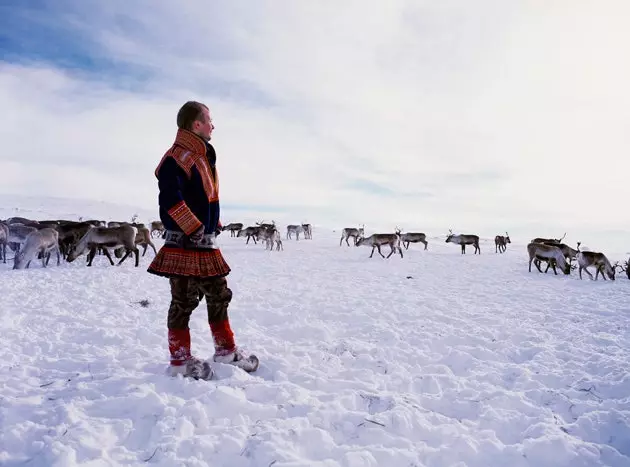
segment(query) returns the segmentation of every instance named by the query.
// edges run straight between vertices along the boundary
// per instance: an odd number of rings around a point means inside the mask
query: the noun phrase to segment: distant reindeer
[[[247,237],[246,245],[249,243],[250,238],[254,240],[254,244],[257,244],[257,240],[259,236],[262,229],[260,226],[251,226],[244,229],[238,231],[236,237]]]
[[[293,234],[297,235],[296,236],[296,241],[299,240],[299,236],[304,230],[302,226],[303,225],[288,225],[287,228],[286,237],[287,239],[291,239]]]
[[[307,239],[312,239],[312,228],[311,224],[307,223],[303,223],[302,226],[304,233],[304,238]]]
[[[553,245],[548,245],[543,243],[531,242],[527,246],[529,257],[529,272],[531,272],[531,265],[533,261],[540,273],[544,272],[540,269],[540,261],[544,261],[548,263],[547,271],[550,265],[557,276],[556,265],[560,267],[565,275],[570,274],[571,268],[565,259],[565,257],[561,249]],[[537,262],[534,260],[540,260]]]
[[[52,252],[56,252],[57,258],[57,265],[60,265],[60,257],[58,233],[54,228],[44,228],[32,232],[27,236],[23,247],[19,252],[15,254],[14,261],[14,265],[13,269],[23,269],[29,266],[31,261],[39,256],[42,258],[42,267],[46,267],[50,258]]]
[[[428,246],[428,242],[427,242],[425,233],[402,233],[400,235],[401,243],[404,245],[405,249],[408,249],[410,243],[424,243],[424,250],[427,250]]]
[[[342,229],[342,235],[340,241],[340,247],[342,243],[344,239],[349,247],[348,239],[352,237],[354,241],[354,244],[356,247],[358,239],[364,236],[364,224],[359,228],[346,228]]]
[[[279,231],[274,227],[269,228],[260,228],[260,239],[265,242],[265,249],[273,251],[275,243],[276,251],[283,250],[283,246],[281,237]]]
[[[497,235],[495,238],[495,253],[499,252],[503,254],[506,250],[506,244],[511,242],[510,238],[508,233],[506,231],[506,236]]]
[[[393,234],[374,234],[368,237],[360,237],[356,242],[356,246],[364,245],[373,247],[370,256],[371,259],[376,248],[379,254],[384,258],[389,258],[394,252],[398,251],[402,259],[403,255],[401,245],[400,230]],[[382,254],[381,249],[382,245],[390,245],[391,250],[387,257]]]
[[[139,251],[136,245],[135,241],[137,233],[137,229],[130,225],[126,224],[119,227],[91,227],[68,254],[67,261],[72,262],[79,256],[89,249],[88,260],[88,266],[91,266],[93,260],[99,247],[102,247],[103,251],[112,265],[115,265],[107,248],[117,248],[121,246],[125,248],[125,254],[118,263],[119,266],[133,252],[135,256],[135,266],[139,267]]]
[[[620,265],[617,263],[613,266],[605,255],[599,252],[585,251],[578,251],[577,258],[580,279],[582,279],[582,270],[584,270],[590,277],[593,281],[593,275],[588,271],[588,267],[594,266],[596,270],[595,280],[597,280],[600,273],[601,273],[603,279],[606,280],[606,274],[610,280],[615,281],[616,268]]]
[[[237,236],[239,231],[243,229],[243,224],[241,223],[231,223],[227,225],[222,227],[222,231],[229,230],[230,232],[230,237],[235,237]]]
[[[478,251],[480,255],[479,236],[470,234],[466,234],[454,235],[450,229],[449,234],[446,239],[446,243],[453,243],[461,245],[461,253],[465,255],[465,245],[473,245],[475,249],[475,255]]]

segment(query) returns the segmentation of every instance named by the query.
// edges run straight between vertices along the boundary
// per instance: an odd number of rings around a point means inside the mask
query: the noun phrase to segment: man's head
[[[187,101],[180,109],[177,115],[177,124],[178,128],[188,130],[194,133],[206,141],[210,141],[212,132],[215,128],[209,113],[209,110],[207,106],[201,103],[194,101]]]

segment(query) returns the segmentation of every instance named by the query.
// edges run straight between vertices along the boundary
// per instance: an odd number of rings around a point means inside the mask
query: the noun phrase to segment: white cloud
[[[630,139],[630,59],[625,50],[630,34],[623,20],[630,11],[626,2],[525,2],[481,1],[414,2],[400,0],[385,2],[258,2],[245,6],[233,2],[137,3],[110,2],[97,6],[77,1],[74,11],[48,19],[79,31],[97,55],[120,67],[121,76],[110,70],[104,77],[61,70],[44,63],[4,64],[0,69],[0,104],[6,111],[0,130],[5,149],[0,157],[0,170],[12,175],[0,192],[68,194],[153,207],[157,190],[152,171],[174,136],[175,113],[184,100],[197,99],[210,105],[217,127],[213,142],[218,151],[223,203],[229,204],[288,206],[287,218],[318,216],[317,223],[402,224],[428,228],[479,231],[486,235],[536,224],[577,230],[591,224],[607,228],[627,228],[629,218],[615,203],[630,198],[627,180]],[[356,187],[378,184],[384,192],[364,193]],[[145,82],[123,73],[132,66],[146,77]]]

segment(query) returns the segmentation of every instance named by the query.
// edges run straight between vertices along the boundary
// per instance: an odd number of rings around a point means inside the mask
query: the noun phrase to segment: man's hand
[[[189,237],[190,242],[194,244],[198,244],[202,239],[204,234],[204,227],[202,224],[196,231],[192,233]]]

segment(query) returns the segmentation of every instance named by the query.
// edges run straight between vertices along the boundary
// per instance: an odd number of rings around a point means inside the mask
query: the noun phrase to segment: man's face
[[[204,108],[202,111],[202,115],[200,120],[195,121],[193,124],[193,132],[202,138],[206,141],[210,141],[212,133],[215,127],[214,126],[208,110]]]

